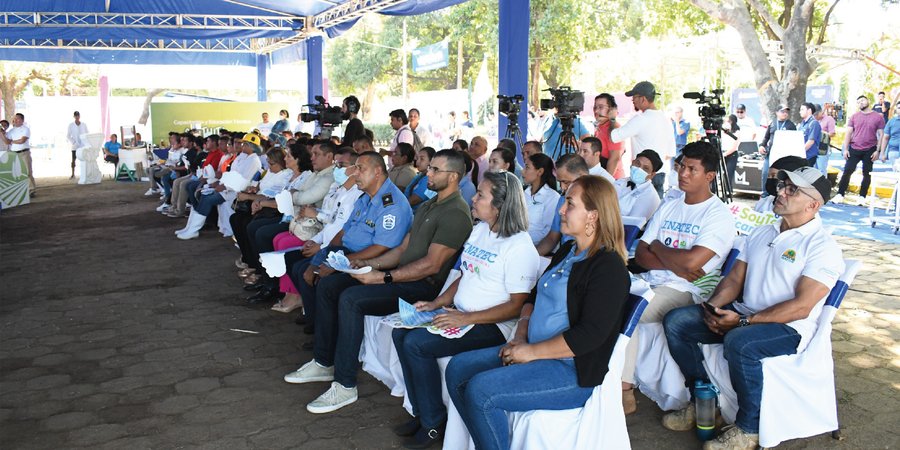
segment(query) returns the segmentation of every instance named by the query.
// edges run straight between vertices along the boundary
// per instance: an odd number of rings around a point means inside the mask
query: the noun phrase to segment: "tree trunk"
[[[533,62],[530,67],[531,83],[531,90],[529,104],[534,105],[535,109],[539,108],[540,102],[540,72],[542,51],[540,46],[536,44],[534,51]]]
[[[5,119],[11,122],[16,111],[15,98],[17,93],[14,87],[17,81],[15,77],[8,78],[5,74],[0,79],[0,90],[2,90],[2,99],[4,107]]]
[[[149,110],[151,102],[153,97],[157,95],[163,91],[162,89],[153,89],[148,91],[147,95],[145,99],[141,115],[138,120],[138,124],[142,125],[146,125],[149,115]]]
[[[368,120],[370,116],[372,105],[375,100],[375,91],[376,83],[370,83],[366,88],[365,98],[362,103],[360,117],[361,120]]]

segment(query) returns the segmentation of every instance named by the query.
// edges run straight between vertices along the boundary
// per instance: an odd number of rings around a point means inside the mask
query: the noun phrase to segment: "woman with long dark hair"
[[[528,211],[529,233],[535,246],[545,237],[550,230],[556,210],[560,195],[557,191],[557,183],[554,173],[554,164],[550,157],[542,153],[537,153],[530,156],[526,161],[523,173],[524,184],[529,185],[525,190],[525,200]]]

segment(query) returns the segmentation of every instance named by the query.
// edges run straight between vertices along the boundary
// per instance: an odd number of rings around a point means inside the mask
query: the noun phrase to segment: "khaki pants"
[[[187,191],[187,186],[191,179],[191,175],[190,174],[186,176],[180,177],[173,181],[172,191],[170,203],[177,213],[185,213],[186,203],[190,194]]]
[[[32,159],[31,155],[30,150],[24,150],[16,153],[19,157],[23,159],[26,164],[28,173],[30,188],[30,192],[33,193],[36,188],[36,182],[33,173]]]
[[[639,323],[656,323],[661,322],[667,313],[676,308],[689,305],[694,304],[692,293],[679,291],[665,286],[653,287],[654,296],[642,315]],[[622,374],[622,381],[628,383],[634,384],[634,375],[637,356],[638,342],[639,336],[638,329],[636,329],[626,349],[625,362]]]

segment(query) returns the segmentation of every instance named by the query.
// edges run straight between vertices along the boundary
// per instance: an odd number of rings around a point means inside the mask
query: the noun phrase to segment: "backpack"
[[[818,150],[818,155],[823,156],[827,155],[829,150],[830,142],[830,135],[823,131]]]
[[[413,144],[412,144],[415,152],[418,153],[421,149],[425,147],[424,143],[422,141],[419,137],[417,133],[411,128],[409,128],[413,135]]]

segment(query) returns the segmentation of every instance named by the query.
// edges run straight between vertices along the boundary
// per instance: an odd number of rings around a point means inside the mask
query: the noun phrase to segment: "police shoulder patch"
[[[382,196],[382,200],[383,206],[384,207],[390,206],[394,204],[392,194],[386,194]]]

